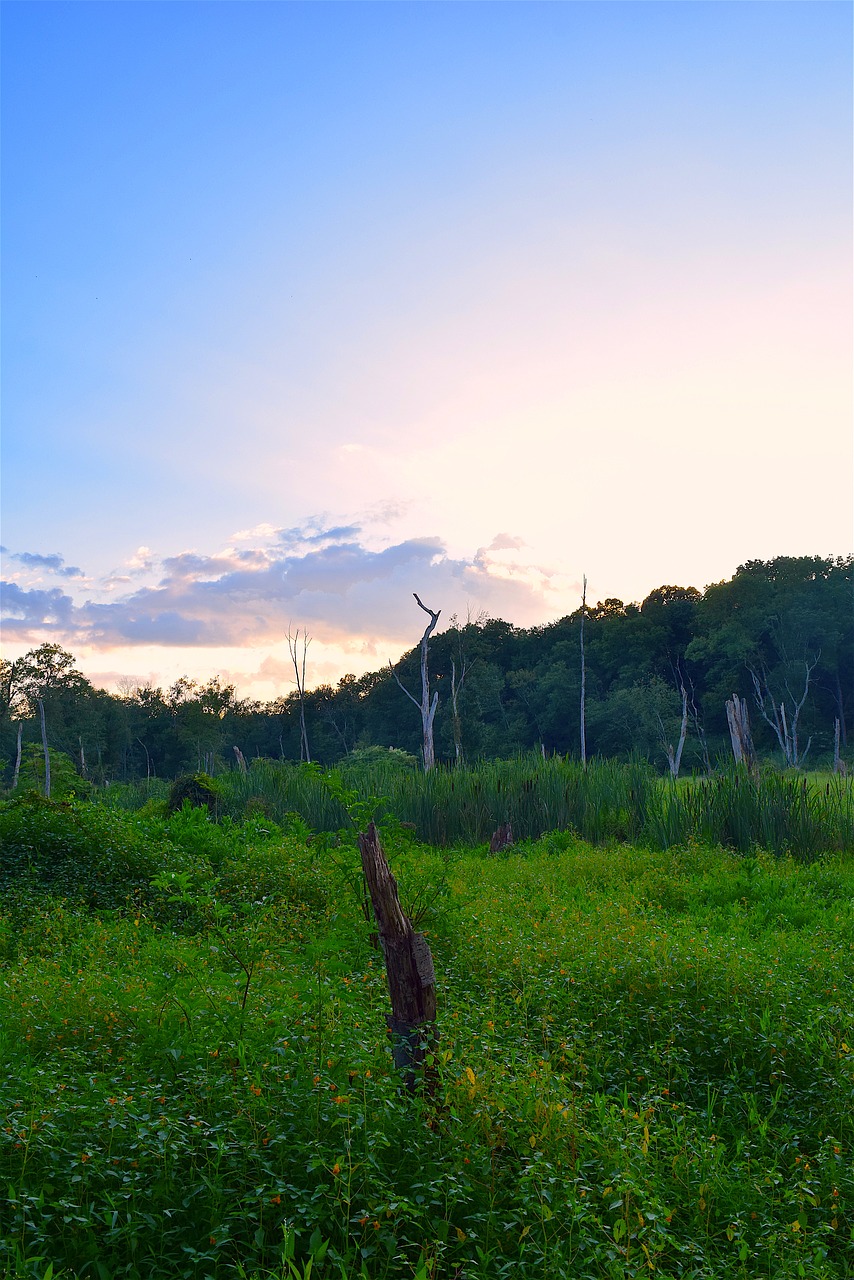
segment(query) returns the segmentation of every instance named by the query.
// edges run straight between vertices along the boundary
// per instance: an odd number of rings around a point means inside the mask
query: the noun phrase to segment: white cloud
[[[279,644],[283,635],[296,624],[306,628],[320,644],[359,657],[363,670],[367,658],[386,661],[419,630],[414,591],[447,619],[454,613],[485,612],[521,623],[541,622],[567,606],[552,572],[520,559],[521,538],[502,533],[469,558],[451,556],[438,537],[415,537],[377,548],[370,547],[358,523],[339,524],[317,517],[291,529],[256,526],[254,546],[247,535],[231,539],[242,544],[211,555],[188,549],[159,561],[160,580],[116,597],[113,593],[119,584],[128,585],[131,575],[115,575],[103,584],[100,594],[79,599],[61,590],[7,584],[3,601],[7,637],[22,644],[51,638],[68,647],[82,646],[93,652],[129,647],[193,650],[240,649]],[[131,562],[149,572],[155,563],[150,549],[141,547]],[[265,679],[282,677],[278,667],[257,673]],[[333,675],[331,658],[325,676]]]

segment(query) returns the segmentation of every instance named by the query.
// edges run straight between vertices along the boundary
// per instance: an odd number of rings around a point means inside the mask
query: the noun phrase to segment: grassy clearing
[[[854,864],[846,854],[805,863],[690,844],[660,852],[631,845],[592,846],[567,833],[552,834],[495,859],[478,850],[436,852],[390,831],[387,842],[406,905],[423,916],[437,962],[441,1029],[435,1094],[412,1099],[401,1092],[385,1042],[386,993],[380,958],[368,943],[351,844],[288,834],[266,819],[217,827],[200,810],[162,819],[110,813],[95,806],[25,801],[0,808],[2,1050],[7,1067],[0,1088],[0,1276],[126,1277],[412,1277],[465,1280],[627,1277],[842,1277],[854,1274]]]

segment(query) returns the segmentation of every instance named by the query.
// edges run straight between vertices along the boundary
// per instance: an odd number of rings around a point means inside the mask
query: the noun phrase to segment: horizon
[[[264,682],[278,689],[265,697],[241,687],[239,674],[235,679],[230,671],[210,667],[193,675],[174,667],[167,679],[159,678],[154,671],[143,677],[126,671],[98,671],[72,650],[67,650],[75,659],[75,666],[95,687],[116,696],[141,688],[154,688],[166,692],[178,681],[187,677],[201,687],[214,680],[233,686],[238,699],[269,703],[298,690],[293,674],[293,660],[289,652],[286,662],[276,663],[268,656],[258,669],[264,673]],[[422,627],[399,652],[376,665],[369,663],[355,670],[339,671],[327,656],[326,665],[337,673],[330,677],[312,675],[312,659],[307,656],[305,691],[310,692],[322,686],[336,687],[342,679],[376,673],[399,664],[405,655],[418,649],[423,631]],[[525,627],[484,611],[477,616],[465,617],[439,610],[442,620],[433,633],[434,639],[454,627],[463,627],[470,623],[479,626],[492,622],[503,622],[517,630],[544,628],[580,613],[582,606],[580,597],[575,609],[547,621],[533,621]],[[757,561],[751,558],[740,563],[729,577],[699,589],[688,583],[659,583],[638,600],[626,600],[613,596],[587,600],[587,610],[591,612],[605,604],[617,602],[625,608],[639,609],[650,594],[663,587],[699,590],[701,597],[712,587],[732,580],[740,570]],[[301,653],[300,646],[307,639],[306,655],[310,655],[315,639],[311,634],[299,632],[286,637],[285,643],[292,639]],[[807,555],[799,557],[772,557],[772,559],[823,559],[830,562],[847,560],[850,565],[854,557],[818,557]],[[13,660],[33,651],[34,647],[14,646]],[[279,685],[293,686],[285,691]],[[40,643],[58,643],[49,639]]]

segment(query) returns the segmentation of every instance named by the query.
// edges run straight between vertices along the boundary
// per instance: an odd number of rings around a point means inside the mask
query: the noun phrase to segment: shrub
[[[219,811],[219,791],[213,778],[202,772],[179,776],[171,786],[167,804],[167,812],[171,814],[180,811],[186,803],[194,807],[205,807],[214,817]]]

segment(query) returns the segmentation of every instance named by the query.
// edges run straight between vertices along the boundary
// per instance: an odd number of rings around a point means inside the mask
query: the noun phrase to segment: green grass
[[[536,755],[457,769],[439,767],[428,774],[401,766],[389,752],[388,759],[369,764],[344,763],[339,771],[346,784],[366,796],[382,796],[379,810],[413,826],[420,840],[438,847],[486,843],[497,826],[510,820],[516,839],[535,839],[552,830],[570,830],[593,844],[630,840],[651,848],[666,849],[692,840],[720,844],[748,854],[754,847],[808,861],[828,851],[854,849],[854,780],[830,775],[811,777],[767,769],[753,779],[744,770],[726,769],[709,778],[681,780],[678,785],[656,775],[645,762],[592,761],[586,770],[576,762],[557,757],[545,760]],[[324,783],[320,770],[260,759],[244,774],[234,770],[217,778],[221,812],[236,819],[255,814],[283,823],[289,813],[297,813],[314,831],[335,831],[347,824],[346,811]],[[146,800],[165,795],[164,783],[111,787],[104,798],[111,806],[138,809]]]
[[[218,826],[200,812],[161,818],[26,801],[0,807],[0,875],[5,875],[0,921],[0,1040],[6,1069],[0,1078],[0,1276],[160,1277],[472,1280],[626,1277],[810,1277],[825,1280],[854,1275],[854,863],[847,853],[800,861],[688,842],[663,850],[613,843],[598,846],[556,831],[496,858],[479,849],[431,850],[391,827],[386,840],[405,904],[423,908],[438,975],[440,1033],[433,1095],[409,1097],[394,1073],[384,1031],[387,997],[380,955],[368,944],[352,843],[285,832],[268,818]]]

